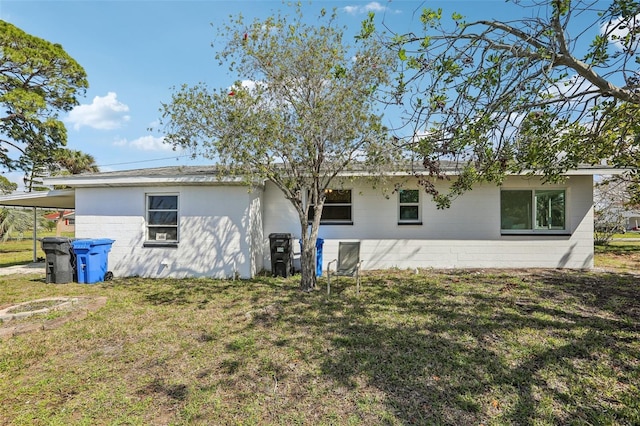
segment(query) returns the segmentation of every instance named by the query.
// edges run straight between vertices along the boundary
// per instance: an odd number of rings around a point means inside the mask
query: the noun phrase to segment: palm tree
[[[20,235],[30,229],[34,225],[29,211],[15,208],[4,208],[0,210],[0,242],[4,242],[16,234]]]
[[[95,158],[91,155],[78,150],[62,148],[62,149],[57,150],[54,160],[56,165],[64,172],[66,171],[70,174],[80,174],[86,172],[98,172],[99,168],[95,162]]]
[[[98,172],[99,168],[95,162],[95,158],[91,155],[78,150],[63,148],[56,150],[51,157],[46,157],[41,153],[35,153],[28,156],[23,161],[23,169],[25,172],[25,189],[27,192],[38,191],[45,191],[51,189],[43,185],[43,179],[49,176],[54,175],[79,174],[85,172]]]

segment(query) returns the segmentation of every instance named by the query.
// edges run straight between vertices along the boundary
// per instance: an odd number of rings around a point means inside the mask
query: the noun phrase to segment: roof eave
[[[0,197],[0,205],[6,206],[23,207],[30,207],[56,209],[75,209],[75,192],[72,188],[66,190],[55,190],[38,192],[22,193],[13,194]]]
[[[148,176],[126,177],[108,176],[110,177],[89,176],[85,177],[81,176],[71,177],[57,177],[45,179],[45,185],[66,186],[77,188],[88,187],[119,187],[142,186],[163,186],[186,185],[229,185],[248,186],[249,184],[243,179],[239,177],[229,177],[221,178],[214,176],[172,176],[152,177]],[[261,186],[262,182],[254,182],[253,185]]]

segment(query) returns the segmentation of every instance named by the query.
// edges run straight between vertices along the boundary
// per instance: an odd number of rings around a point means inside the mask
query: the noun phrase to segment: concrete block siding
[[[104,184],[76,188],[76,237],[81,238],[110,238],[116,240],[109,255],[109,268],[117,276],[172,277],[201,276],[223,278],[238,277],[249,278],[264,268],[270,269],[269,234],[287,232],[300,239],[300,227],[297,214],[279,190],[269,182],[250,191],[247,186],[202,180],[183,184],[129,183],[111,186]],[[366,180],[350,179],[335,187],[352,190],[352,225],[321,225],[319,236],[325,239],[323,271],[329,261],[337,258],[338,241],[360,241],[364,269],[403,268],[512,268],[529,267],[552,268],[589,268],[593,266],[593,228],[592,191],[593,179],[591,175],[575,175],[558,185],[543,185],[539,178],[512,176],[505,181],[503,188],[518,189],[562,188],[566,190],[566,230],[559,235],[540,234],[504,235],[500,229],[500,186],[481,185],[454,201],[450,209],[439,210],[424,191],[420,190],[420,224],[398,224],[398,194],[388,189],[375,189]],[[179,202],[179,243],[171,247],[150,247],[146,243],[146,194],[176,194]],[[406,189],[417,189],[415,182],[397,180],[388,183],[387,188],[401,182]],[[299,256],[297,240],[294,249]]]
[[[147,187],[76,188],[76,237],[81,238],[94,238],[107,237],[115,240],[109,256],[109,268],[116,276],[173,277],[200,276],[223,278],[234,277],[251,277],[262,268],[263,255],[260,189],[250,193],[244,186],[151,186]],[[177,194],[179,202],[179,244],[175,247],[145,247],[146,229],[146,194]]]
[[[361,241],[361,255],[364,269],[405,268],[527,268],[531,267],[550,268],[593,268],[593,245],[592,176],[570,176],[563,184],[544,186],[539,178],[509,177],[502,188],[517,189],[533,189],[556,188],[566,190],[567,202],[566,212],[567,229],[565,235],[502,235],[500,229],[500,187],[493,185],[481,185],[455,200],[449,209],[437,209],[429,196],[422,191],[420,195],[421,225],[398,225],[398,195],[390,192],[386,194],[367,185],[351,182],[343,184],[344,189],[352,189],[353,225],[321,225],[318,236],[325,239],[323,258],[323,271],[329,261],[337,257],[338,241]],[[300,231],[295,213],[273,185],[267,184],[265,191],[265,203],[273,211],[284,212],[279,215],[264,214],[265,235],[274,232],[289,232],[299,239]],[[403,186],[408,189],[417,188],[409,182]],[[269,265],[269,259],[265,258],[265,265]]]

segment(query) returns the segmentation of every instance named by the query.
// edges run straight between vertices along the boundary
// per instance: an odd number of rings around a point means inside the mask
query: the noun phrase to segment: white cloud
[[[156,137],[149,135],[137,138],[131,141],[124,139],[118,140],[114,142],[114,146],[125,147],[131,147],[139,150],[146,151],[173,151],[173,146],[169,144],[164,143],[164,137]]]
[[[625,44],[624,40],[630,33],[632,31],[636,34],[640,25],[640,15],[634,15],[626,18],[620,17],[611,21],[601,24],[600,28],[601,34],[608,35],[609,41],[613,44],[620,50],[627,48],[633,50],[637,50],[640,46],[640,42],[637,35],[635,36]]]
[[[127,105],[122,103],[117,100],[117,94],[114,92],[109,92],[105,97],[95,96],[91,104],[85,104],[75,107],[69,114],[66,121],[73,124],[74,129],[78,130],[83,126],[87,126],[95,129],[104,130],[109,130],[119,128],[131,118],[127,113],[130,109]]]
[[[374,1],[367,4],[363,6],[346,6],[342,8],[346,13],[354,15],[358,14],[362,14],[370,12],[384,12],[389,10],[389,8],[383,5],[378,2]],[[393,13],[400,13],[397,10]]]
[[[164,137],[156,137],[148,135],[136,139],[130,142],[130,145],[140,150],[148,151],[167,150],[172,150],[172,146],[164,143]]]
[[[259,85],[264,88],[266,85],[264,82],[251,80],[242,80],[240,83],[240,87],[248,89],[250,91],[254,89]],[[228,87],[228,91],[233,92],[237,87],[236,83],[233,85]]]
[[[377,2],[373,2],[369,3],[364,7],[367,12],[371,11],[378,12],[383,11],[387,9],[386,7]]]

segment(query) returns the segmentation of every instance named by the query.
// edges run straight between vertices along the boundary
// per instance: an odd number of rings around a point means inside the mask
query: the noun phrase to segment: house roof
[[[163,185],[246,185],[246,180],[241,177],[221,175],[220,169],[215,166],[171,166],[164,167],[80,174],[74,175],[49,177],[44,180],[46,185],[61,185],[75,187],[118,186]]]
[[[0,206],[32,207],[58,209],[75,209],[75,191],[71,189],[64,190],[39,191],[27,193],[17,193],[0,197]]]
[[[152,185],[158,186],[181,185],[246,185],[246,180],[239,177],[221,175],[219,167],[211,165],[201,165],[199,166],[175,166],[117,171],[90,173],[76,175],[52,177],[45,179],[45,184],[74,187],[110,187]],[[75,209],[75,191],[71,189],[14,194],[0,197],[0,206],[8,206],[35,207],[57,209]],[[609,175],[622,174],[628,170],[608,166],[596,165],[583,165],[573,170],[566,171],[565,175]],[[389,173],[396,176],[409,176],[417,172],[428,172],[419,165],[411,171],[400,171]],[[445,174],[455,175],[459,170],[454,163],[443,163],[442,170]],[[353,169],[341,173],[342,176],[367,176],[368,171]],[[261,186],[265,182],[255,182]]]
[[[61,218],[60,213],[60,211],[51,213],[43,215],[45,219],[56,221]],[[69,218],[74,216],[75,215],[75,211],[71,210],[66,210],[62,211],[62,218]]]
[[[75,175],[50,177],[44,180],[47,185],[61,185],[73,187],[86,187],[160,185],[246,185],[246,180],[240,177],[221,174],[221,169],[213,165],[202,165],[198,166],[175,166],[117,171],[90,173]],[[626,170],[608,166],[596,165],[582,165],[576,169],[567,171],[564,175],[602,175],[621,174]],[[395,171],[388,174],[398,176],[409,176],[420,172],[425,173],[429,172],[421,165],[413,166],[411,171]],[[455,163],[441,162],[441,169],[444,174],[453,175],[458,174],[460,170]],[[352,169],[343,171],[340,175],[345,176],[366,176],[370,173],[357,167]],[[260,185],[265,182],[255,182]],[[523,174],[530,174],[526,170]]]

